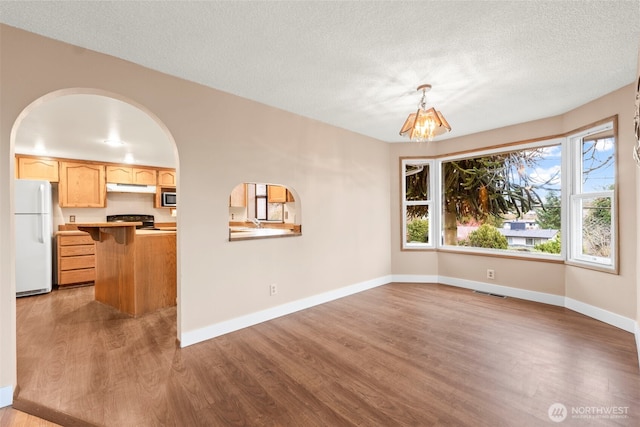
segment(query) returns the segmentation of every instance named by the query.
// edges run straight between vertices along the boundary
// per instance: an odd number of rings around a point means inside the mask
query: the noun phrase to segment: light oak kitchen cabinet
[[[56,258],[55,256],[56,284],[59,286],[65,286],[83,283],[94,282],[96,273],[95,266],[95,244],[89,233],[78,231],[60,231],[55,234],[56,244]]]
[[[37,158],[27,157],[16,157],[16,174],[18,179],[27,179],[46,180],[52,182],[59,182],[59,164],[57,160]]]
[[[176,176],[175,171],[169,170],[158,170],[157,185],[161,186],[170,187],[176,187]]]
[[[81,162],[70,162],[62,161],[60,165],[59,190],[59,205],[62,207],[74,207],[78,208],[99,207],[106,207],[106,190],[105,167],[104,165]]]
[[[231,207],[246,207],[246,185],[247,184],[243,183],[236,186],[232,191],[230,196],[229,205]]]
[[[272,185],[268,185],[268,203],[278,203],[295,202],[295,199],[293,195],[286,187],[282,186]]]
[[[129,184],[152,185],[156,185],[157,181],[155,169],[139,168],[115,165],[108,165],[106,168],[106,178],[109,183]]]
[[[268,203],[283,203],[287,202],[287,191],[286,187],[274,185],[268,185],[267,189],[268,191]]]

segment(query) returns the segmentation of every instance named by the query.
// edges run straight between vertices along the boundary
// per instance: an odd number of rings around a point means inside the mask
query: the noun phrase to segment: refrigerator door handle
[[[44,243],[44,234],[46,226],[45,221],[45,216],[43,212],[45,205],[45,196],[44,185],[40,184],[38,188],[40,195],[40,206],[39,213],[41,221],[40,222],[40,231],[38,239],[40,243]]]

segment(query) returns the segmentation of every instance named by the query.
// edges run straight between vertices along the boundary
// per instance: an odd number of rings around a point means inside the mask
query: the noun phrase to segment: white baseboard
[[[637,350],[638,359],[639,361],[639,366],[640,364],[640,324],[637,322],[635,322],[635,338]]]
[[[0,408],[4,407],[9,406],[13,403],[13,386],[6,386],[0,388]]]
[[[438,276],[438,282],[442,284],[448,285],[506,296],[531,301],[558,306],[564,306],[564,298],[563,296],[534,291],[474,281],[442,276]]]
[[[212,325],[199,329],[182,333],[180,340],[181,347],[185,347],[191,345],[222,335],[267,321],[340,298],[354,294],[376,287],[390,283],[392,280],[391,276],[384,276],[382,277],[348,286],[271,308]]]
[[[439,277],[436,275],[393,275],[391,281],[395,283],[438,283]]]
[[[181,348],[247,327],[324,303],[393,282],[400,283],[436,283],[485,292],[568,308],[569,309],[624,330],[635,335],[639,361],[640,364],[640,327],[636,321],[609,311],[563,296],[505,286],[443,276],[431,275],[389,275],[345,287],[250,314],[195,330],[183,333],[180,340]]]
[[[624,330],[633,334],[635,333],[635,321],[631,319],[606,310],[598,307],[593,306],[577,300],[565,296],[565,307],[574,311]]]
[[[443,276],[415,275],[393,275],[393,282],[428,283],[437,283],[474,290],[496,294],[563,307],[564,307],[624,330],[635,334],[639,353],[639,362],[640,360],[640,330],[637,323],[632,319],[617,314],[568,297],[540,292],[504,286]]]

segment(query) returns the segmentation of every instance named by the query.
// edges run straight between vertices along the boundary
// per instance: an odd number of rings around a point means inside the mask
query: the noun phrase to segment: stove
[[[142,225],[136,226],[136,229],[156,230],[154,223],[154,215],[128,214],[121,214],[119,215],[109,215],[105,218],[107,222],[142,222]]]

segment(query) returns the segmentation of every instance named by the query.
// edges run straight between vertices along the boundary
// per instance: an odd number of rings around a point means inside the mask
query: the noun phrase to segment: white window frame
[[[617,273],[618,265],[617,241],[618,237],[617,227],[618,221],[616,196],[617,190],[617,178],[615,181],[613,190],[590,192],[583,191],[582,178],[582,143],[585,137],[598,133],[614,129],[614,122],[612,121],[578,133],[572,134],[567,137],[567,147],[568,157],[567,168],[570,179],[570,187],[567,192],[567,202],[569,209],[567,209],[569,230],[567,237],[568,243],[568,249],[567,262],[602,269]],[[596,198],[609,198],[611,202],[611,230],[610,257],[600,257],[582,253],[583,235],[582,225],[583,205],[585,200]],[[614,130],[614,167],[617,172],[617,136]]]
[[[401,176],[401,198],[402,202],[401,235],[402,249],[407,250],[434,249],[436,245],[434,234],[434,230],[440,225],[435,223],[437,215],[434,215],[434,209],[437,209],[435,202],[439,193],[435,170],[435,160],[428,158],[401,158],[400,172]],[[429,199],[422,201],[406,201],[406,178],[405,173],[407,165],[426,165],[429,169]],[[427,243],[417,242],[406,242],[407,228],[406,214],[408,206],[428,206],[428,215],[429,227]]]

